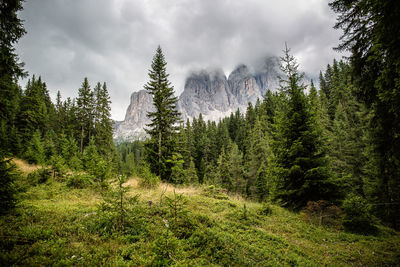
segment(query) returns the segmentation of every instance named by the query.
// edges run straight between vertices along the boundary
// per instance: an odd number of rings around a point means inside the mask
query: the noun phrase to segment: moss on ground
[[[270,205],[266,213],[262,204],[231,197],[221,197],[220,193],[215,196],[202,187],[185,187],[175,188],[171,185],[163,184],[153,189],[140,189],[136,180],[132,179],[126,184],[130,186],[128,196],[139,195],[139,199],[131,203],[124,214],[126,220],[123,228],[116,227],[115,214],[100,209],[105,189],[97,186],[81,189],[67,187],[65,182],[51,180],[44,184],[29,187],[26,192],[20,194],[20,201],[15,213],[0,217],[0,262],[4,265],[64,265],[91,266],[95,265],[132,266],[158,265],[197,266],[267,266],[286,265],[297,266],[343,265],[394,266],[400,262],[400,233],[381,226],[377,235],[361,235],[346,232],[342,230],[308,223],[300,214],[291,212],[278,206]]]

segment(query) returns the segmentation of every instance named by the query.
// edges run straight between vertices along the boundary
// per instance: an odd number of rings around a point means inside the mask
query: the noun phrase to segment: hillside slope
[[[228,196],[222,191],[207,187],[185,187],[177,188],[168,184],[162,184],[152,189],[139,188],[138,178],[132,178],[123,185],[127,190],[127,196],[136,196],[137,200],[130,203],[124,201],[124,227],[119,228],[119,215],[112,211],[99,208],[106,190],[94,185],[81,189],[70,187],[62,180],[49,180],[45,183],[30,187],[21,196],[16,215],[10,215],[0,218],[1,254],[0,259],[3,265],[62,265],[95,266],[99,265],[126,266],[166,265],[216,266],[221,265],[239,266],[304,265],[308,266],[331,265],[363,265],[372,266],[395,265],[400,262],[400,234],[382,227],[377,236],[369,236],[359,235],[309,223],[300,215],[274,205],[267,206],[257,203],[246,201],[236,196]]]

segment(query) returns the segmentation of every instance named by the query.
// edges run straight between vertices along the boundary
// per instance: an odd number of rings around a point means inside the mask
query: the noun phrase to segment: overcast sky
[[[339,43],[340,32],[333,29],[335,15],[329,8],[326,0],[181,0],[175,1],[151,0],[31,0],[24,2],[24,9],[21,14],[27,33],[20,41],[17,47],[17,51],[29,74],[41,75],[54,99],[56,92],[60,90],[63,98],[75,96],[85,76],[93,87],[98,81],[107,83],[112,102],[112,119],[122,120],[129,103],[129,97],[132,92],[141,90],[148,79],[147,73],[157,46],[161,45],[167,61],[167,71],[178,95],[182,92],[185,78],[191,71],[203,68],[221,67],[227,76],[238,63],[250,63],[268,55],[281,55],[285,40],[300,64],[301,69],[309,75],[314,76],[335,58],[339,59],[343,56],[331,49]],[[25,86],[26,80],[20,83]]]

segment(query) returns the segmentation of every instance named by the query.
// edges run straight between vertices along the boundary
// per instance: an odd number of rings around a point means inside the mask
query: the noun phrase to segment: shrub
[[[53,173],[53,177],[57,177],[56,176],[60,177],[60,178],[64,176],[67,170],[67,168],[65,162],[65,161],[61,156],[57,155],[53,155],[50,157],[49,164],[51,165],[51,169]]]
[[[106,161],[102,159],[97,162],[97,164],[93,168],[91,174],[95,176],[97,181],[98,181],[101,183],[105,182],[107,178],[109,178],[111,174],[111,168],[110,164]]]
[[[139,182],[139,186],[145,188],[153,188],[157,187],[160,181],[159,177],[152,173],[147,165],[143,165],[140,169],[140,176],[141,178]]]
[[[271,204],[267,202],[263,202],[261,207],[258,211],[258,214],[261,215],[268,216],[272,214],[272,209]]]
[[[76,173],[69,175],[69,177],[67,179],[67,186],[69,187],[78,188],[80,189],[88,187],[94,183],[94,178],[92,175],[83,173]]]
[[[73,169],[76,170],[82,170],[82,162],[80,158],[75,155],[73,156],[72,156],[68,163],[68,166]]]
[[[182,242],[169,231],[167,223],[166,228],[158,237],[153,243],[152,247],[152,251],[155,256],[152,263],[153,266],[167,266],[171,264],[173,260],[177,260],[183,257],[184,252],[182,248],[183,246]]]
[[[16,197],[17,189],[15,183],[16,181],[21,175],[14,164],[10,162],[10,159],[4,160],[6,159],[0,159],[0,215],[1,215],[13,209],[16,203]]]
[[[374,220],[371,214],[371,206],[367,203],[365,199],[358,195],[350,194],[343,202],[342,207],[345,213],[344,219],[343,220],[343,224],[347,230],[354,232],[363,233],[373,233],[377,230],[373,223]]]
[[[98,207],[97,220],[93,228],[101,234],[106,235],[112,234],[115,232],[122,232],[126,235],[133,237],[138,235],[142,232],[146,231],[146,225],[142,220],[142,216],[141,215],[142,211],[138,204],[139,194],[132,197],[127,196],[127,194],[129,187],[124,185],[126,178],[120,174],[115,181],[116,187],[110,187],[108,190],[103,192],[103,200]]]
[[[229,197],[227,194],[227,190],[223,188],[217,188],[213,185],[211,185],[209,186],[204,188],[204,193],[203,193],[205,196],[217,199],[221,199],[225,200],[230,198]]]
[[[45,183],[51,178],[51,170],[47,168],[40,168],[28,174],[27,179],[29,183],[29,184],[34,185]]]

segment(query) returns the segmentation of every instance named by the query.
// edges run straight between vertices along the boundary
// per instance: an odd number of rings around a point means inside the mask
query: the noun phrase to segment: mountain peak
[[[268,89],[273,91],[277,89],[279,84],[277,77],[280,73],[279,66],[279,59],[276,57],[265,57],[256,66],[251,68],[254,72],[245,64],[238,64],[234,70],[227,77],[221,68],[207,69],[192,72],[186,79],[184,89],[178,100],[177,107],[181,113],[184,120],[189,119],[203,115],[204,120],[216,121],[227,116],[238,109],[242,112],[245,112],[249,101],[254,105],[258,98],[262,99]],[[151,96],[144,90],[132,93],[131,102],[127,110],[125,120],[114,125],[114,139],[130,140],[140,138],[144,136],[144,128],[149,122],[146,113],[154,109]]]

